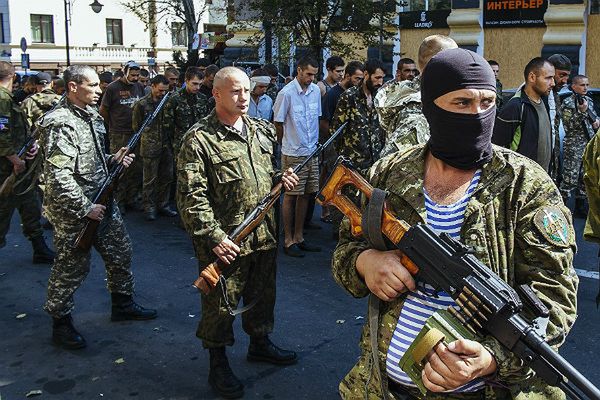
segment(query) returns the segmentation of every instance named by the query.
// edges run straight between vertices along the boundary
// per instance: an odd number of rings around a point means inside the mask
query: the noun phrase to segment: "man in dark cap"
[[[43,114],[50,110],[59,100],[61,96],[56,93],[52,88],[52,78],[50,74],[43,72],[41,72],[34,76],[37,92],[24,100],[21,105],[28,122],[29,127],[33,126]]]
[[[563,342],[576,317],[576,293],[578,280],[572,266],[575,238],[570,217],[555,186],[543,169],[529,159],[509,150],[492,145],[491,140],[495,117],[496,82],[491,67],[481,56],[464,49],[449,49],[436,54],[424,69],[421,86],[422,110],[429,124],[431,136],[427,144],[418,145],[402,153],[398,152],[381,159],[368,173],[371,185],[386,190],[388,211],[410,224],[425,223],[439,233],[446,233],[473,249],[476,256],[509,284],[528,284],[551,311],[546,334],[550,345],[557,347]],[[395,247],[380,252],[362,238],[353,236],[346,218],[340,229],[340,240],[333,256],[333,274],[337,282],[355,297],[372,296],[372,309],[379,309],[369,318],[374,324],[364,326],[361,358],[339,385],[341,398],[387,398],[404,399],[423,398],[412,379],[398,367],[399,360],[413,342],[429,316],[437,310],[455,305],[453,299],[444,292],[434,293],[431,286],[417,283],[402,263]],[[423,361],[422,381],[428,392],[427,399],[470,399],[481,398],[512,399],[557,399],[564,395],[556,388],[550,387],[533,374],[519,359],[490,336],[475,341],[463,339],[436,345]],[[536,222],[545,215],[550,215],[565,234],[557,237],[550,234],[553,228]],[[372,331],[377,331],[378,340],[370,340]]]

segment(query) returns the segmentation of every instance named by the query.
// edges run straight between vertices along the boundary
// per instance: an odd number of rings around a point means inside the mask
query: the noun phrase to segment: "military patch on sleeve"
[[[3,132],[8,131],[10,128],[10,118],[7,116],[0,116],[0,133]]]
[[[552,244],[564,247],[568,247],[573,240],[572,236],[573,234],[567,219],[562,211],[556,207],[548,206],[549,207],[544,207],[537,211],[534,217],[534,225],[546,240]]]
[[[56,149],[48,158],[47,161],[58,168],[64,168],[70,161],[74,157],[64,154],[60,149]]]

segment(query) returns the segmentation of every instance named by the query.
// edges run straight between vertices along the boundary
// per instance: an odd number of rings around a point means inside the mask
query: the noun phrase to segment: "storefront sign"
[[[400,28],[405,29],[420,29],[443,28],[448,28],[447,18],[451,10],[420,11],[402,12],[399,14],[400,24]]]
[[[545,26],[544,21],[544,15],[548,6],[548,0],[484,0],[484,9],[483,13],[484,27],[488,28],[525,27],[534,27]]]

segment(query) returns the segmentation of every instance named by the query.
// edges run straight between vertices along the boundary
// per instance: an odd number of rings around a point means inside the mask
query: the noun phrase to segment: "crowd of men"
[[[151,74],[132,60],[115,74],[80,65],[69,67],[60,80],[42,72],[24,82],[14,80],[14,66],[0,61],[0,180],[34,169],[34,160],[40,160],[40,173],[31,173],[0,201],[0,244],[3,248],[14,208],[20,212],[24,233],[32,242],[34,263],[52,263],[45,309],[53,319],[53,341],[68,350],[86,347],[86,341],[72,323],[73,295],[90,271],[90,250],[72,246],[86,220],[100,223],[93,245],[105,262],[114,321],[156,319],[158,311],[140,306],[133,300],[132,247],[122,216],[131,211],[143,211],[147,221],[178,216],[192,241],[200,271],[216,257],[228,272],[220,284],[224,288],[202,295],[202,317],[196,334],[210,354],[209,383],[222,398],[241,398],[244,387],[229,364],[225,348],[234,344],[232,311],[241,302],[252,307],[242,314],[242,327],[250,337],[248,360],[283,365],[296,363],[297,353],[277,347],[269,338],[274,322],[276,257],[281,223],[283,253],[291,258],[323,250],[305,232],[324,227],[312,222],[316,195],[342,155],[372,184],[387,191],[389,211],[411,224],[425,222],[476,249],[476,255],[507,282],[529,283],[551,312],[546,338],[555,347],[563,342],[576,317],[577,278],[572,267],[575,238],[568,203],[575,196],[575,216],[586,217],[583,153],[590,176],[598,176],[596,132],[600,122],[588,92],[589,78],[571,74],[572,64],[565,55],[533,58],[523,69],[524,83],[508,101],[503,101],[498,63],[458,47],[450,37],[435,34],[422,41],[415,59],[400,58],[393,79],[385,83],[386,67],[378,60],[346,62],[335,55],[326,60],[326,77],[317,82],[320,63],[309,55],[298,60],[295,77],[282,87],[277,84],[279,75],[275,65],[266,65],[249,73],[236,67],[221,68],[204,60],[184,71],[169,67],[161,74]],[[369,296],[380,304],[374,323],[381,340],[372,340],[373,327],[365,325],[361,358],[340,385],[341,397],[419,398],[419,392],[397,363],[424,323],[425,317],[453,301],[447,295],[443,303],[426,288],[417,286],[394,249],[376,250],[370,242],[350,234],[349,222],[337,210],[323,206],[319,220],[331,224],[333,236],[340,240],[333,256],[333,276],[353,297]],[[448,346],[440,344],[427,357],[422,381],[430,392],[452,391],[452,398],[471,398],[473,392],[492,390],[498,399],[517,392],[536,399],[559,398],[559,391],[534,378],[515,356],[494,340],[480,342],[460,340]],[[243,242],[236,242],[228,235],[270,190],[274,177],[280,176],[285,188],[283,200]],[[599,242],[600,198],[597,179],[585,182],[591,195],[586,238]],[[108,204],[91,202],[113,166],[120,162],[126,170]],[[334,145],[296,174],[292,170],[343,125],[347,124]],[[145,127],[139,147],[129,148],[129,141],[165,97],[169,96],[155,119]],[[54,231],[55,253],[46,246],[42,229],[42,213]],[[18,151],[34,132],[38,140],[21,158]],[[348,190],[343,193],[360,206],[361,198]],[[559,92],[570,81],[571,94],[563,98]]]

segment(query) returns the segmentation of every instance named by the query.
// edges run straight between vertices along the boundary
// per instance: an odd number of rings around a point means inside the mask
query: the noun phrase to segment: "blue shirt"
[[[408,375],[400,369],[399,364],[400,360],[423,327],[428,318],[437,311],[457,306],[453,299],[443,291],[435,295],[433,286],[426,284],[421,286],[414,292],[409,293],[406,298],[390,343],[386,359],[387,377],[400,384],[409,387],[416,387]],[[440,205],[431,200],[424,188],[427,224],[437,232],[446,232],[455,240],[460,240],[460,230],[464,220],[464,213],[468,202],[480,179],[481,170],[477,170],[464,196],[454,204],[448,205]],[[476,379],[458,388],[453,392],[473,392],[482,389],[485,383],[482,379]]]
[[[251,95],[250,100],[248,114],[251,117],[261,118],[270,121],[272,117],[273,100],[267,95],[265,94],[258,98],[258,102],[255,102]]]
[[[297,78],[288,84],[278,93],[273,110],[274,112],[274,121],[282,123],[284,132],[282,143],[282,154],[290,156],[306,156],[316,149],[319,133],[319,118],[321,115],[321,95],[317,84],[311,83],[305,91],[302,90]]]

